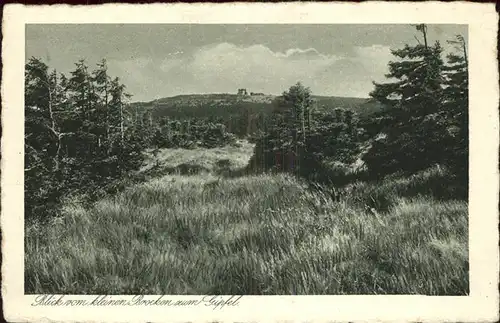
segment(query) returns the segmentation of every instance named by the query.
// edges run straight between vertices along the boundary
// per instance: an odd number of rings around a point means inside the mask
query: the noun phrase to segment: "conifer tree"
[[[57,200],[62,192],[57,189],[61,187],[62,155],[62,146],[63,138],[69,134],[62,129],[60,112],[62,95],[61,86],[58,82],[58,77],[55,71],[50,72],[47,65],[37,58],[31,58],[25,66],[25,203],[27,214],[42,213],[44,208],[50,208]]]
[[[414,46],[406,44],[403,49],[391,50],[392,53],[398,60],[389,62],[389,73],[385,75],[389,79],[394,79],[397,81],[385,83],[378,83],[374,82],[375,88],[370,94],[373,98],[386,105],[393,108],[391,112],[403,118],[418,117],[422,117],[429,113],[436,111],[440,104],[442,99],[442,85],[444,80],[442,76],[443,62],[441,58],[442,48],[438,41],[432,46],[428,46],[427,33],[427,27],[422,24],[416,26],[416,29],[422,33],[423,43],[416,37],[418,44]]]
[[[102,145],[101,140],[106,142],[107,147],[106,154],[109,155],[110,130],[109,109],[110,85],[110,78],[108,74],[108,69],[106,59],[102,59],[97,65],[97,69],[93,73],[93,79],[96,84],[95,88],[96,90],[99,108],[98,113],[99,120],[101,120],[101,128],[99,132],[99,147]]]
[[[450,43],[455,45],[456,52],[447,55],[448,63],[444,68],[445,84],[444,94],[445,98],[444,102],[447,108],[446,110],[453,116],[459,120],[467,114],[468,100],[468,68],[466,44],[463,36],[457,35],[455,40],[447,41]]]
[[[374,174],[380,176],[397,171],[407,171],[412,172],[429,166],[435,162],[441,162],[443,155],[439,148],[441,141],[440,122],[435,122],[436,118],[431,115],[442,111],[444,94],[443,90],[445,81],[443,74],[444,63],[441,56],[443,50],[439,42],[435,42],[433,46],[429,45],[426,25],[422,24],[414,26],[422,35],[422,39],[415,37],[418,43],[413,46],[406,44],[404,48],[391,51],[398,60],[389,62],[389,73],[385,76],[396,81],[385,83],[374,83],[375,88],[370,94],[373,98],[386,105],[388,109],[383,113],[384,122],[379,130],[386,134],[385,139],[374,142],[371,151],[363,158]]]
[[[119,135],[119,140],[122,147],[124,146],[125,132],[125,120],[124,105],[126,104],[126,100],[129,96],[125,92],[125,86],[119,82],[119,80],[116,76],[111,82],[110,92],[111,98],[110,104],[112,117],[112,126]]]
[[[284,92],[282,96],[283,100],[282,102],[284,111],[285,123],[288,128],[288,132],[292,135],[291,142],[293,149],[293,155],[291,155],[292,152],[285,152],[286,156],[294,156],[292,157],[288,157],[288,162],[295,171],[300,172],[301,163],[306,157],[307,151],[307,145],[306,147],[308,129],[307,129],[310,113],[309,113],[312,103],[311,90],[298,82],[298,83],[290,87],[289,90]]]
[[[445,81],[444,97],[443,108],[449,125],[448,129],[450,133],[451,141],[447,146],[448,154],[448,162],[455,170],[458,175],[466,177],[468,172],[468,153],[469,149],[468,140],[468,110],[469,104],[468,69],[467,52],[465,38],[461,35],[457,35],[454,40],[449,41],[449,43],[455,45],[455,51],[447,55],[448,62],[444,69]]]

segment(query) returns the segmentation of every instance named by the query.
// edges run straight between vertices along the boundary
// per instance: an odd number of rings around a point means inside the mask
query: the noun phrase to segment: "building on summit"
[[[242,95],[247,96],[248,94],[247,90],[243,88],[244,89],[238,89],[238,95]]]

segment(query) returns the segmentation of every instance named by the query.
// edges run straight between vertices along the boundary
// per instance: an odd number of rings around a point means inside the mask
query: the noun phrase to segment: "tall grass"
[[[265,175],[236,178],[222,178],[211,175],[180,176],[168,175],[143,184],[134,186],[111,198],[103,199],[90,208],[68,203],[63,210],[63,215],[44,228],[28,227],[26,232],[25,293],[122,294],[402,294],[461,295],[468,293],[467,202],[450,199],[440,201],[428,194],[409,194],[405,197],[393,194],[388,183],[376,187],[372,184],[358,184],[357,192],[336,201],[326,192],[309,190],[306,184],[286,175]],[[384,190],[389,201],[386,209],[379,212],[365,208],[359,196],[375,190]],[[409,181],[398,188],[414,185]]]
[[[144,165],[140,168],[140,173],[150,174],[154,176],[169,174],[180,174],[189,175],[201,173],[216,173],[220,174],[236,172],[245,168],[253,152],[254,145],[244,140],[240,140],[233,145],[228,145],[224,147],[220,147],[207,149],[186,149],[182,148],[170,149],[160,149],[156,155],[151,151],[147,151]]]
[[[397,201],[398,197],[414,198],[419,197],[424,199],[428,197],[438,200],[444,201],[451,200],[468,200],[468,190],[467,183],[463,183],[461,179],[459,179],[446,168],[442,166],[437,165],[433,167],[410,176],[392,176],[376,182],[357,182],[350,184],[343,188],[344,197],[351,203],[360,206],[364,205],[382,212],[386,211]]]

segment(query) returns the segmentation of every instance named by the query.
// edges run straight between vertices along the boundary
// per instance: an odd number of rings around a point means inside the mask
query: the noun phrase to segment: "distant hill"
[[[230,115],[240,115],[243,113],[267,113],[272,111],[272,105],[277,96],[271,95],[248,95],[244,96],[233,94],[194,94],[192,95],[180,95],[172,97],[163,98],[148,102],[139,102],[132,104],[134,106],[152,110],[154,116],[187,117],[222,117]],[[379,111],[384,107],[381,104],[371,99],[365,98],[342,97],[326,96],[313,96],[315,103],[315,107],[319,109],[329,109],[340,108],[352,110],[356,112],[361,116],[366,116]]]
[[[274,109],[274,101],[278,96],[261,94],[255,95],[220,94],[195,94],[191,95],[181,95],[164,98],[148,102],[137,102],[130,105],[133,110],[145,112],[154,120],[164,117],[179,119],[201,118],[223,123],[229,131],[241,137],[245,137],[263,128],[267,118]],[[319,110],[332,111],[336,108],[348,109],[357,113],[361,119],[367,120],[369,116],[382,110],[383,106],[379,103],[371,99],[363,98],[343,97],[313,96],[314,103],[313,108]]]

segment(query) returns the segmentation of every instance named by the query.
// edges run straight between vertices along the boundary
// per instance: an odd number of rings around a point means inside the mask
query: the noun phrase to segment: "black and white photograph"
[[[7,113],[22,115],[22,179],[18,182],[2,179],[2,210],[16,189],[24,200],[15,212],[22,219],[23,257],[19,285],[35,308],[59,304],[54,295],[100,295],[100,305],[124,305],[112,302],[114,295],[130,296],[138,302],[146,295],[200,296],[200,302],[215,303],[218,295],[229,295],[223,305],[236,309],[246,296],[385,296],[392,295],[471,297],[482,284],[470,275],[486,257],[471,255],[472,227],[477,240],[481,216],[479,198],[473,201],[471,193],[491,197],[486,183],[481,194],[480,181],[494,180],[484,147],[473,143],[482,140],[477,120],[491,110],[472,109],[469,86],[480,96],[481,87],[469,81],[472,67],[477,76],[480,62],[472,47],[474,26],[468,23],[429,23],[424,19],[382,23],[306,22],[252,22],[174,21],[129,22],[111,17],[109,22],[25,22],[19,62],[23,59],[23,106],[8,105]],[[483,171],[471,185],[472,163]],[[484,226],[491,222],[492,209],[484,210]],[[483,125],[483,133],[490,133],[492,123]],[[199,305],[188,301],[171,305]],[[2,162],[2,177],[7,175]]]
[[[465,25],[211,25],[195,24],[173,25],[34,24],[26,26],[25,108],[25,292],[35,294],[235,294],[250,295],[389,294],[468,295],[468,31]]]

